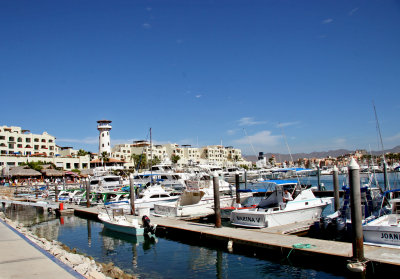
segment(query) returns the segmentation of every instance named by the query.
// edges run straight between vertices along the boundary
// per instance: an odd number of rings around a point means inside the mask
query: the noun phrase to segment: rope
[[[314,248],[317,246],[315,245],[309,244],[297,243],[299,244],[294,244],[292,245],[292,249],[291,249],[286,258],[289,260],[289,257],[293,250],[298,249],[303,249]]]

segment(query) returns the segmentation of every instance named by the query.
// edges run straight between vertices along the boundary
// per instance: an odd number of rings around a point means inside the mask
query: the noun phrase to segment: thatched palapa
[[[51,169],[45,169],[40,172],[44,173],[42,174],[48,177],[60,177],[64,176],[64,172],[59,170]]]
[[[9,176],[16,177],[28,177],[39,176],[43,175],[39,172],[30,168],[27,166],[18,166],[20,167],[15,167],[11,168],[9,172]]]

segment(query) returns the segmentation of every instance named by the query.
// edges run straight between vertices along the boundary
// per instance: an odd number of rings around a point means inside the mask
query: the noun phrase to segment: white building
[[[20,127],[12,126],[0,126],[0,170],[6,166],[18,166],[24,163],[35,161],[40,161],[50,163],[54,163],[57,167],[61,167],[65,170],[80,169],[90,168],[90,160],[89,156],[77,156],[77,151],[69,147],[67,148],[63,148],[56,145],[55,141],[55,137],[50,135],[46,132],[39,134],[33,134],[28,130],[24,130]]]
[[[0,155],[28,155],[32,156],[36,154],[36,155],[47,156],[56,156],[56,150],[55,137],[50,135],[46,132],[43,132],[41,135],[37,134],[33,134],[28,130],[22,130],[21,127],[11,126],[12,127],[4,126],[0,126]]]
[[[126,161],[125,167],[131,167],[135,166],[131,155],[136,155],[145,154],[147,159],[154,158],[158,158],[161,162],[170,159],[172,155],[180,156],[179,157],[178,165],[183,166],[183,165],[204,164],[214,164],[223,167],[245,165],[251,166],[251,162],[245,161],[242,157],[240,149],[236,149],[232,147],[225,147],[220,145],[208,146],[200,148],[195,148],[188,145],[179,145],[175,143],[171,144],[153,145],[151,148],[149,141],[136,141],[132,144],[120,144],[116,145],[112,148],[111,157],[117,159]]]
[[[112,155],[111,154],[110,135],[110,131],[113,127],[109,124],[113,121],[107,120],[101,120],[97,121],[98,124],[97,128],[99,132],[99,156],[101,156],[105,151],[108,156]]]

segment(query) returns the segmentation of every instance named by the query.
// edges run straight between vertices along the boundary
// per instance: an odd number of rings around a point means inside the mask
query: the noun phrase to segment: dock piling
[[[134,184],[133,175],[132,173],[129,177],[130,185],[130,197],[131,213],[133,215],[135,215],[135,203],[134,205],[135,197],[135,193]]]
[[[88,209],[90,206],[90,182],[89,178],[84,180],[86,180],[86,205]]]
[[[336,165],[335,165],[333,169],[333,181],[334,199],[334,210],[337,211],[340,209],[340,203],[339,190],[339,186],[338,169]]]
[[[58,194],[59,196],[58,188],[58,184],[56,183],[54,184],[55,190],[55,202],[58,202]]]
[[[239,204],[240,204],[240,194],[239,190],[240,186],[240,179],[239,174],[237,171],[235,174],[235,178],[236,194],[236,203]]]
[[[317,179],[318,191],[321,191],[320,174],[321,174],[320,169],[319,165],[318,167],[317,165]]]
[[[214,201],[215,219],[215,226],[216,228],[220,228],[222,227],[221,220],[220,202],[219,189],[219,176],[217,172],[216,171],[213,175],[213,183],[214,197]]]
[[[361,198],[360,181],[360,177],[359,170],[361,169],[353,157],[348,167],[349,173],[350,200],[351,208],[352,237],[352,242],[353,260],[357,263],[362,264],[365,260],[364,256],[363,237],[362,221]]]

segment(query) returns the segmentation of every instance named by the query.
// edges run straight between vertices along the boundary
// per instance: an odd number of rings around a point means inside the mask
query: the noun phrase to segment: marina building
[[[40,161],[48,163],[52,163],[57,167],[63,168],[64,170],[81,169],[90,168],[90,156],[77,156],[77,151],[72,149],[72,147],[60,147],[56,145],[56,138],[45,132],[41,134],[33,134],[28,130],[24,130],[20,127],[14,126],[0,126],[0,170],[7,166],[11,167],[18,166],[28,162],[36,161]]]

